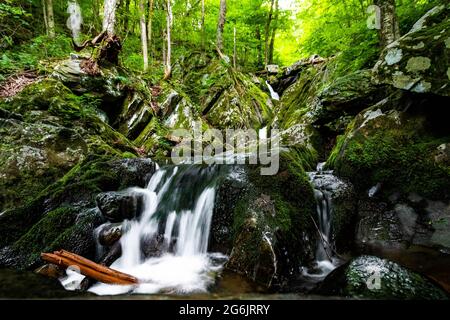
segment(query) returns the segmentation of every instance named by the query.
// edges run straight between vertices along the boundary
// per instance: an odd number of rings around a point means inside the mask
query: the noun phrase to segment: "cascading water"
[[[267,80],[266,82],[265,82],[268,88],[272,99],[275,100],[279,101],[280,100],[280,96],[279,95],[273,88],[269,83]]]
[[[140,284],[136,286],[121,286],[98,283],[91,287],[89,291],[102,295],[130,293],[178,293],[205,292],[215,280],[214,275],[220,271],[227,257],[218,253],[207,253],[208,241],[214,204],[216,182],[226,170],[225,166],[217,166],[181,165],[160,168],[154,173],[146,189],[134,188],[127,190],[131,193],[141,193],[144,197],[144,206],[143,211],[139,218],[123,222],[125,232],[121,238],[122,256],[112,264],[111,268],[133,275],[140,280]]]
[[[333,175],[333,171],[325,171],[324,168],[325,163],[318,163],[316,171],[307,173],[314,188],[314,193],[316,201],[316,209],[318,221],[317,229],[320,234],[318,239],[315,257],[315,266],[311,269],[304,271],[304,276],[322,279],[333,270],[334,270],[339,262],[339,259],[336,258],[332,249],[331,228],[331,221],[333,213],[333,205],[332,200],[333,192],[339,188],[342,183],[338,178]]]
[[[72,34],[74,41],[77,41],[80,35],[81,30],[81,26],[83,22],[83,20],[80,6],[79,5],[76,0],[70,0],[68,4],[67,13],[69,13],[69,17],[68,17],[66,25],[72,32]]]

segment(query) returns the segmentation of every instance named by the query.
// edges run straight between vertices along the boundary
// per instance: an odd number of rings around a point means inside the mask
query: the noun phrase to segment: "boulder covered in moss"
[[[349,125],[344,135],[338,137],[337,142],[327,162],[327,166],[335,169],[336,174],[352,182],[355,186],[358,216],[355,226],[356,234],[355,241],[358,248],[365,252],[370,252],[375,248],[394,248],[402,250],[411,245],[417,245],[448,250],[449,222],[448,211],[450,180],[450,166],[443,151],[450,140],[450,132],[445,120],[439,115],[440,104],[445,103],[445,99],[437,96],[422,96],[405,92],[398,93],[359,113]]]
[[[261,128],[271,119],[273,110],[273,105],[269,95],[263,91],[254,83],[250,77],[233,68],[222,59],[219,59],[211,55],[196,52],[184,58],[180,63],[182,83],[185,88],[184,90],[195,104],[201,106],[201,113],[212,126],[219,129],[226,128]]]
[[[40,253],[63,249],[76,253],[90,259],[95,259],[96,255],[94,229],[104,222],[104,218],[96,207],[95,197],[102,192],[120,190],[133,186],[144,187],[155,170],[155,163],[147,159],[113,159],[109,156],[91,156],[73,168],[60,179],[24,205],[5,211],[0,217],[0,232],[5,235],[0,242],[0,265],[24,269],[35,268],[41,264]]]
[[[342,133],[346,126],[357,113],[377,102],[387,94],[384,87],[375,84],[372,80],[372,74],[370,70],[361,70],[341,77],[335,70],[335,60],[321,60],[317,63],[311,62],[302,64],[296,75],[296,81],[284,91],[276,114],[271,126],[281,128],[284,145],[308,145],[311,150],[316,150],[320,153],[326,153],[327,146],[336,134]]]
[[[215,202],[210,243],[211,251],[219,250],[229,255],[229,260],[225,267],[242,274],[266,287],[273,287],[281,284],[292,276],[300,266],[310,263],[314,257],[314,246],[317,232],[314,228],[313,218],[315,205],[315,201],[312,188],[302,167],[298,162],[283,156],[278,174],[271,176],[261,176],[260,166],[236,166],[225,181],[221,183],[217,193]]]
[[[432,199],[448,199],[449,195],[447,191],[450,187],[450,168],[447,163],[436,156],[445,144],[450,141],[450,134],[444,120],[439,117],[440,104],[446,102],[430,97],[424,100],[407,94],[400,94],[397,98],[391,97],[383,100],[379,103],[359,113],[349,125],[344,135],[338,137],[338,141],[328,160],[328,166],[333,167],[338,175],[350,179],[362,193],[368,192],[370,188],[378,185],[384,195],[388,196],[394,192],[407,193],[413,192]],[[408,106],[408,111],[400,111],[394,108],[402,109],[402,106]]]
[[[335,296],[342,296],[354,298],[371,299],[415,300],[448,300],[448,295],[442,289],[430,280],[399,265],[393,262],[373,256],[361,256],[354,259],[330,273],[316,291],[316,293]]]
[[[77,96],[60,82],[52,79],[44,79],[35,82],[26,87],[19,95],[0,101],[0,141],[0,174],[2,178],[0,184],[1,189],[5,190],[0,197],[0,210],[20,205],[38,194],[48,186],[60,178],[71,168],[81,161],[89,154],[105,154],[120,156],[125,153],[135,154],[134,146],[123,136],[105,123],[99,114],[98,104],[88,95]]]
[[[416,23],[410,32],[391,44],[382,52],[381,57],[374,68],[375,80],[380,83],[386,83],[392,85],[397,88],[419,93],[432,93],[444,96],[450,96],[450,18],[449,20],[450,6],[447,4],[443,4],[434,8],[430,11]]]
[[[96,65],[96,70],[87,70],[85,66],[88,59],[80,57],[76,57],[66,60],[58,61],[53,67],[52,77],[58,80],[75,92],[79,94],[90,92],[99,95],[105,100],[113,101],[123,97],[125,84],[124,81],[124,74],[111,65],[109,68],[102,68]]]

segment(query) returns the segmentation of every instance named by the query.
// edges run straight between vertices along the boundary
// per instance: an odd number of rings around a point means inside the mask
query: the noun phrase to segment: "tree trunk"
[[[47,17],[48,31],[48,35],[50,38],[54,38],[55,36],[55,26],[53,8],[53,0],[46,0]]]
[[[396,14],[395,0],[374,0],[374,4],[380,8],[380,27],[379,34],[380,44],[381,48],[383,48],[395,41],[400,37],[400,34],[398,22]]]
[[[220,6],[218,22],[217,30],[217,34],[216,45],[219,51],[220,55],[223,51],[224,44],[223,43],[223,34],[224,28],[226,21],[226,0],[220,0]]]
[[[103,27],[103,31],[105,31],[110,35],[114,35],[114,31],[116,20],[116,9],[118,0],[105,0],[104,5]]]
[[[255,36],[257,41],[257,66],[258,68],[262,66],[262,48],[261,37],[261,33],[259,25],[257,25],[256,28]]]
[[[236,68],[237,53],[236,50],[236,27],[234,27],[233,34],[234,34],[233,39],[233,67]]]
[[[148,46],[149,48],[151,58],[153,56],[152,53],[153,52],[152,47],[152,24],[153,14],[154,0],[150,0],[149,3],[149,11],[147,29]]]
[[[265,58],[264,62],[266,66],[268,64],[269,56],[269,39],[270,27],[272,20],[274,4],[274,0],[271,0],[271,4],[270,9],[266,23],[265,28]]]
[[[172,17],[171,0],[167,0],[166,5],[166,23],[167,21],[166,31],[167,47],[165,63],[164,74],[164,79],[169,79],[171,76],[171,37]]]
[[[274,25],[272,29],[272,32],[269,47],[269,53],[268,62],[269,64],[273,64],[274,43],[275,41],[276,32],[278,27],[279,9],[279,0],[276,0],[275,5],[275,10]]]
[[[47,12],[45,0],[41,0],[42,2],[43,16],[45,28],[47,36],[48,36],[48,27]]]
[[[147,27],[145,19],[145,8],[144,1],[146,0],[139,0],[140,18],[141,39],[142,45],[143,62],[144,66],[143,67],[145,73],[148,69],[148,56],[147,35]]]
[[[205,35],[206,37],[205,28],[205,0],[201,0],[201,42],[202,50],[206,49],[205,48]]]
[[[93,3],[93,23],[95,31],[95,32],[99,32],[99,30],[101,26],[101,22],[99,18],[100,16],[100,5],[99,0],[94,0]]]
[[[127,34],[129,30],[129,20],[130,8],[129,10],[130,4],[130,0],[125,0],[125,13],[123,23],[124,33]]]

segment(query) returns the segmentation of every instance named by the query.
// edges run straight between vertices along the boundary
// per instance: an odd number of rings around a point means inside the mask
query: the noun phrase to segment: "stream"
[[[123,255],[111,264],[111,268],[130,274],[141,280],[138,286],[120,286],[97,283],[90,287],[89,291],[98,295],[113,295],[134,293],[145,294],[195,294],[208,293],[217,282],[228,257],[218,252],[208,252],[208,244],[216,190],[218,180],[228,173],[228,166],[220,165],[201,166],[197,165],[186,165],[172,166],[168,165],[157,169],[151,178],[146,188],[128,188],[127,193],[143,195],[143,209],[139,217],[131,220],[125,220],[122,225],[124,232],[120,240]],[[334,256],[331,241],[331,220],[333,212],[332,197],[333,189],[339,187],[339,181],[331,172],[323,170],[324,163],[317,165],[317,171],[307,173],[313,186],[317,203],[317,226],[320,236],[316,246],[316,260],[314,266],[304,269],[302,275],[316,284],[339,265],[339,259]],[[68,269],[66,277],[61,279],[63,286],[69,290],[78,289],[84,277],[74,270]],[[242,286],[244,282],[225,272],[226,279],[235,279],[236,287]],[[245,291],[255,290],[249,284]]]
[[[222,269],[227,257],[220,253],[207,252],[215,194],[216,180],[225,172],[225,166],[211,166],[205,167],[194,165],[183,165],[162,167],[155,171],[146,189],[134,188],[129,189],[129,193],[142,193],[144,201],[143,211],[138,219],[124,221],[125,232],[121,238],[122,256],[112,264],[111,268],[130,274],[140,279],[141,283],[137,286],[120,286],[97,283],[88,290],[99,295],[107,295],[131,293],[144,293],[148,294],[159,293],[181,294],[206,292],[210,286],[215,283],[215,277]],[[73,271],[62,282],[67,289],[75,289],[84,277]]]

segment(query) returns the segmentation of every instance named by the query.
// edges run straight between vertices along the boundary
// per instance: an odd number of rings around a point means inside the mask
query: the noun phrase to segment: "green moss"
[[[15,243],[12,248],[17,252],[23,252],[28,256],[29,262],[38,259],[40,255],[40,253],[46,251],[65,229],[69,228],[74,224],[77,212],[73,207],[61,207],[48,213]]]
[[[327,162],[327,166],[335,168],[338,174],[355,182],[356,186],[364,190],[378,183],[382,183],[384,192],[400,191],[405,193],[414,192],[430,198],[444,198],[448,197],[447,191],[450,187],[450,168],[443,164],[439,164],[434,161],[434,154],[438,146],[449,141],[450,137],[436,138],[423,129],[422,117],[410,117],[403,119],[402,125],[398,125],[390,116],[382,116],[367,124],[362,128],[357,129],[361,119],[357,118],[349,127],[345,137],[340,137]]]
[[[293,154],[282,154],[280,161],[280,171],[274,176],[261,176],[259,166],[250,166],[246,167],[247,186],[242,196],[238,199],[233,211],[233,234],[234,250],[239,250],[239,253],[235,253],[231,261],[232,268],[242,271],[261,282],[267,285],[265,276],[274,271],[266,270],[261,270],[258,268],[271,268],[272,250],[275,250],[278,260],[277,265],[279,277],[286,277],[294,269],[309,261],[313,253],[309,243],[305,243],[305,236],[310,239],[315,237],[314,223],[311,218],[314,211],[315,203],[313,191],[305,172],[299,161],[292,161]],[[261,272],[261,280],[252,272]],[[271,249],[266,241],[265,236],[269,238]],[[284,260],[288,255],[289,261]]]
[[[122,157],[125,158],[134,158],[138,157],[134,154],[129,152],[124,152],[123,154],[122,152]]]

